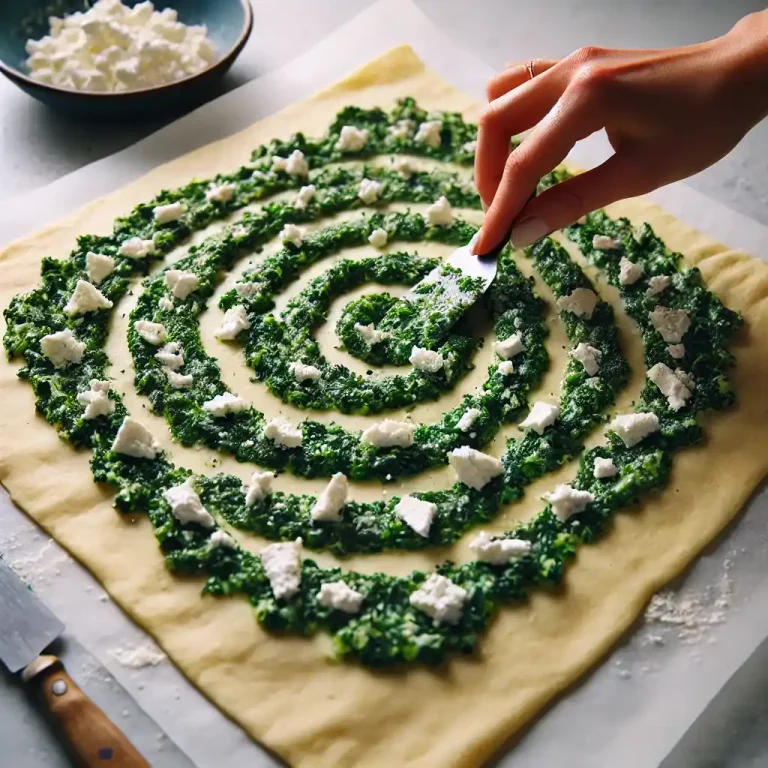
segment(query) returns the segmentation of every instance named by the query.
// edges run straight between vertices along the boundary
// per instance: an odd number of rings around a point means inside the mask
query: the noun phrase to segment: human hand
[[[768,111],[768,10],[745,17],[726,35],[705,43],[667,50],[614,50],[586,47],[561,60],[543,60],[512,66],[490,80],[487,89],[490,104],[480,119],[475,165],[475,182],[483,202],[489,207],[474,252],[481,255],[499,244],[514,219],[511,240],[516,247],[524,247],[589,212],[620,199],[636,196],[701,171],[727,154]],[[540,178],[559,165],[576,142],[604,128],[615,153],[600,166],[553,186],[527,203]],[[535,126],[522,143],[509,154],[510,137]]]

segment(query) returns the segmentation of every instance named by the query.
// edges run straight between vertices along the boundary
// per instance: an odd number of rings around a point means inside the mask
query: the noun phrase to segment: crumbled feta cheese
[[[593,236],[592,245],[593,248],[604,251],[617,249],[621,247],[622,245],[621,241],[605,235],[600,235],[598,234]]]
[[[643,440],[646,437],[659,429],[659,420],[656,414],[648,412],[642,412],[616,416],[608,425],[608,429],[616,433],[627,447],[632,447]]]
[[[293,224],[286,224],[281,232],[279,236],[282,244],[291,243],[299,249],[303,243],[303,239],[301,229],[297,226]]]
[[[235,285],[235,290],[238,295],[245,298],[248,298],[260,292],[262,288],[262,283],[258,281],[254,281],[252,282],[240,282]]]
[[[591,377],[586,379],[584,383],[589,386],[593,388],[600,388],[601,384],[601,381],[599,377]]]
[[[331,478],[328,484],[319,495],[310,512],[312,520],[319,521],[337,521],[341,519],[341,511],[345,505],[348,493],[348,484],[346,475],[338,471]]]
[[[115,268],[115,263],[113,258],[109,256],[89,251],[86,255],[86,273],[90,281],[96,285],[100,285],[104,279],[114,272]]]
[[[154,459],[161,449],[159,444],[149,430],[142,424],[128,415],[122,423],[111,447],[113,452],[137,458]]]
[[[278,156],[273,156],[272,171],[283,171],[290,175],[300,177],[307,176],[309,172],[309,168],[305,156],[299,149],[293,151],[289,157],[285,158]]]
[[[432,523],[438,507],[433,503],[425,501],[409,495],[406,495],[400,499],[394,507],[394,514],[401,519],[418,534],[423,537],[427,537]]]
[[[416,346],[413,346],[409,358],[409,362],[417,369],[427,372],[434,373],[443,368],[444,364],[444,359],[441,353]]]
[[[200,284],[200,278],[193,272],[172,269],[165,272],[165,283],[175,298],[184,299],[199,288]]]
[[[494,352],[500,357],[508,360],[525,351],[525,346],[519,334],[514,334],[505,339],[494,342],[493,347]]]
[[[206,200],[209,202],[216,202],[225,203],[230,201],[234,195],[237,188],[235,184],[227,182],[219,185],[214,184],[210,186],[206,192]]]
[[[553,404],[542,401],[536,401],[525,420],[519,424],[521,429],[531,429],[540,435],[544,432],[546,428],[553,424],[559,415],[560,409],[558,405]]]
[[[169,383],[173,389],[177,389],[188,388],[194,384],[194,377],[190,374],[182,374],[169,368],[164,368],[163,370]]]
[[[669,345],[667,348],[668,352],[673,359],[680,359],[684,358],[686,352],[684,344],[680,343],[680,344]]]
[[[394,140],[407,140],[411,135],[415,128],[413,121],[405,119],[397,121],[393,126],[388,127],[388,133]]]
[[[556,301],[556,306],[559,311],[568,311],[579,317],[589,319],[591,318],[597,303],[597,296],[592,290],[584,288],[576,288],[570,295],[560,297]]]
[[[86,313],[103,309],[109,309],[113,307],[113,302],[107,299],[92,283],[82,280],[78,280],[74,291],[64,308],[64,313],[70,316],[78,316]]]
[[[115,402],[109,398],[108,394],[111,386],[109,381],[105,381],[94,379],[90,381],[90,389],[79,393],[76,398],[78,403],[84,407],[83,419],[90,420],[102,415],[106,415],[114,411],[115,407]]]
[[[203,505],[199,495],[195,489],[193,477],[189,476],[181,485],[165,490],[163,494],[165,501],[170,505],[173,516],[183,524],[194,523],[207,528],[212,528],[216,524],[213,518]]]
[[[670,277],[665,275],[657,275],[649,278],[648,283],[648,287],[646,291],[646,295],[651,296],[657,295],[665,291],[671,283]]]
[[[175,371],[183,367],[184,363],[183,349],[179,342],[169,342],[162,347],[154,356],[161,364],[170,369]]]
[[[370,345],[376,344],[382,340],[390,337],[390,333],[378,330],[371,324],[364,325],[357,322],[354,326],[354,330],[358,332]]]
[[[161,324],[143,320],[139,320],[134,323],[134,329],[139,336],[150,344],[157,346],[166,341],[167,337],[167,329]]]
[[[301,551],[302,539],[298,538],[293,542],[283,542],[271,544],[261,551],[261,561],[274,595],[278,599],[286,599],[295,595],[299,590],[301,582]]]
[[[346,125],[341,128],[340,137],[336,143],[336,148],[342,152],[358,152],[364,148],[369,138],[369,131],[366,129],[360,129],[354,126]]]
[[[233,413],[241,412],[249,408],[247,403],[239,397],[230,392],[226,392],[215,396],[210,400],[203,403],[202,408],[209,413],[215,418],[221,418]]]
[[[554,514],[561,522],[565,522],[573,515],[584,511],[587,505],[594,500],[594,496],[590,492],[574,489],[570,484],[560,484],[555,487],[554,491],[544,494],[542,498],[550,503]]]
[[[386,419],[374,424],[362,432],[361,441],[381,448],[396,447],[408,447],[413,444],[415,427],[412,423]]]
[[[675,376],[680,380],[685,387],[692,391],[696,388],[693,376],[684,370],[678,367],[674,371]]]
[[[619,281],[620,285],[625,286],[634,284],[643,276],[644,272],[643,266],[631,261],[625,257],[622,256],[619,266]]]
[[[442,125],[442,121],[427,121],[420,124],[414,138],[417,143],[422,142],[431,147],[436,147],[440,146],[442,139],[441,135]]]
[[[303,434],[301,428],[292,426],[284,417],[279,417],[271,420],[267,423],[264,429],[265,437],[281,447],[292,448],[300,447],[303,442]]]
[[[487,532],[481,531],[469,544],[469,548],[474,552],[477,559],[481,561],[497,565],[505,564],[514,559],[520,558],[531,551],[532,546],[530,541],[519,539],[495,538]]]
[[[143,258],[154,253],[155,246],[153,240],[146,240],[136,237],[132,237],[122,243],[118,251],[119,255],[135,258]]]
[[[593,472],[595,478],[600,479],[614,477],[618,472],[618,470],[611,458],[595,457]]]
[[[158,300],[158,305],[159,309],[166,311],[172,311],[175,306],[173,300],[167,296],[163,296]]]
[[[351,588],[344,581],[338,581],[334,582],[326,582],[322,583],[318,596],[318,602],[324,607],[350,614],[358,613],[364,599],[364,595]]]
[[[155,222],[159,224],[163,224],[178,220],[183,216],[186,210],[185,205],[179,201],[173,203],[154,207],[153,212]]]
[[[410,159],[406,157],[399,157],[394,160],[393,165],[395,171],[401,176],[405,178],[408,178],[418,170]]]
[[[77,339],[71,329],[68,329],[44,336],[41,340],[41,351],[53,364],[55,368],[63,368],[72,363],[81,363],[87,345]]]
[[[387,231],[382,228],[377,228],[371,232],[368,238],[369,243],[376,248],[383,248],[386,246],[388,239]]]
[[[448,453],[448,462],[453,469],[459,482],[478,491],[496,477],[503,474],[504,470],[500,460],[494,457],[467,446],[461,446]]]
[[[508,360],[499,364],[497,369],[499,373],[503,376],[511,375],[514,371],[514,366],[512,361]]]
[[[468,595],[467,591],[446,577],[434,572],[424,583],[421,587],[409,596],[409,601],[412,606],[430,616],[436,624],[444,623],[455,624],[460,620]]]
[[[246,496],[245,500],[246,506],[251,506],[264,499],[270,494],[272,485],[275,475],[271,472],[257,472],[252,473],[250,482],[246,490]]]
[[[579,361],[583,366],[588,376],[593,376],[598,373],[600,367],[599,363],[602,353],[598,348],[582,342],[578,344],[575,348],[570,351],[569,355]]]
[[[221,326],[215,331],[214,336],[220,340],[235,340],[241,332],[250,328],[250,324],[245,306],[241,305],[236,305],[226,311]]]
[[[309,203],[316,196],[316,189],[315,185],[307,185],[301,187],[294,202],[294,207],[298,209],[305,209]]]
[[[681,342],[683,337],[689,328],[691,323],[688,311],[684,309],[676,310],[659,305],[653,311],[649,313],[649,317],[653,326],[667,343],[674,344]]]
[[[301,363],[303,362],[294,362],[290,364],[289,368],[297,382],[312,381],[316,381],[322,376],[320,369],[312,365]]]
[[[482,414],[481,410],[476,408],[468,408],[461,417],[457,423],[456,428],[463,432],[470,432],[476,421]]]
[[[379,197],[382,185],[378,181],[366,178],[361,180],[358,191],[358,197],[367,204],[371,204],[376,201]]]
[[[432,225],[450,225],[453,220],[453,212],[450,204],[445,196],[442,196],[427,208],[426,215],[428,222]]]
[[[222,529],[218,529],[212,533],[208,541],[208,545],[210,549],[216,549],[220,548],[229,549],[233,549],[237,547],[237,543],[231,535]]]
[[[667,399],[670,408],[675,411],[680,410],[691,396],[691,392],[674,372],[669,367],[662,363],[658,363],[648,370],[647,375],[648,379],[653,382]]]
[[[280,156],[273,156],[272,160],[271,169],[272,171],[279,172],[279,171],[286,172],[287,166],[287,158]],[[254,177],[258,171],[253,173]]]
[[[475,154],[477,147],[477,143],[476,139],[471,141],[465,142],[462,146],[462,150],[470,154]]]

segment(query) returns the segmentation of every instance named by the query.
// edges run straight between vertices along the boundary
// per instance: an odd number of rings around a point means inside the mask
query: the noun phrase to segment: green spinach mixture
[[[595,542],[616,512],[666,484],[675,451],[703,439],[698,414],[726,408],[735,401],[725,374],[733,361],[725,345],[741,323],[646,225],[638,228],[597,211],[565,233],[620,292],[626,310],[642,332],[646,366],[661,373],[665,388],[649,379],[634,410],[655,426],[635,441],[609,426],[606,445],[584,452],[584,438],[604,423],[629,374],[611,309],[564,248],[547,238],[524,252],[553,294],[571,348],[558,402],[528,402],[547,367],[545,308],[508,249],[501,254],[497,279],[475,308],[492,323],[497,353],[481,388],[431,424],[413,424],[411,444],[380,446],[341,426],[306,420],[295,426],[301,438],[285,444],[268,435],[266,416],[248,403],[218,413],[210,403],[237,396],[224,386],[217,363],[203,348],[197,320],[228,270],[283,232],[283,246],[247,272],[219,304],[238,321],[225,343],[240,344],[254,376],[278,398],[302,409],[378,414],[432,400],[461,383],[481,342],[466,311],[480,293],[477,283],[413,252],[413,244],[430,241],[459,247],[471,238],[476,228],[460,218],[437,224],[419,213],[376,210],[308,234],[300,227],[333,214],[394,203],[433,204],[443,196],[454,208],[479,209],[479,198],[453,171],[415,171],[407,155],[470,166],[477,129],[454,113],[426,113],[410,98],[391,110],[346,108],[319,140],[298,135],[257,148],[250,163],[230,173],[165,192],[117,221],[111,236],[82,235],[68,257],[45,259],[38,289],[16,297],[5,311],[7,354],[24,362],[18,374],[34,388],[38,412],[74,447],[91,451],[93,478],[114,488],[119,511],[147,513],[169,567],[176,573],[206,577],[205,591],[214,595],[246,594],[260,622],[274,633],[330,633],[338,656],[375,667],[441,662],[454,653],[473,653],[495,610],[522,600],[537,585],[557,585],[579,544]],[[190,481],[191,473],[160,452],[155,458],[137,458],[112,449],[128,411],[117,393],[109,391],[110,408],[88,419],[82,395],[107,376],[106,340],[111,312],[152,263],[202,229],[249,206],[239,219],[194,247],[170,269],[145,280],[127,333],[137,389],[166,420],[175,439],[185,445],[203,445],[268,469],[302,476],[387,481],[446,464],[452,452],[480,451],[500,429],[530,411],[532,425],[508,441],[499,467],[481,482],[457,483],[447,490],[370,503],[348,500],[331,520],[313,514],[322,498],[243,488],[240,478],[223,474],[192,478],[192,488],[213,518],[280,543],[302,538],[303,547],[343,555],[448,545],[522,496],[528,483],[581,456],[571,488],[581,493],[579,507],[569,514],[555,495],[539,514],[497,538],[515,551],[500,558],[477,546],[478,559],[459,565],[446,561],[436,570],[448,583],[421,571],[404,578],[322,567],[289,549],[256,556],[219,531],[213,521],[181,515],[164,493]],[[363,284],[412,286],[438,267],[443,280],[421,287],[406,302],[380,292],[347,303],[335,328],[346,351],[369,364],[407,366],[415,346],[439,355],[443,363],[434,370],[414,367],[392,376],[361,376],[326,359],[312,334],[327,318],[331,303]],[[90,281],[113,306],[76,313],[69,305],[79,281]],[[342,254],[278,313],[275,299],[311,266]],[[84,346],[58,365],[43,338],[63,332]],[[343,258],[344,249],[366,245],[378,229],[386,232],[387,252],[375,257]],[[273,572],[287,556],[292,590],[278,588]],[[114,269],[97,281],[92,254],[111,258]],[[426,527],[402,512],[409,503],[431,514]],[[389,167],[364,162],[383,154],[400,158]],[[269,202],[269,197],[294,189],[295,201]],[[154,209],[176,204],[177,213],[164,220]],[[564,178],[558,171],[541,181],[542,188]],[[596,459],[612,470],[596,474]],[[551,418],[535,419],[542,406]]]

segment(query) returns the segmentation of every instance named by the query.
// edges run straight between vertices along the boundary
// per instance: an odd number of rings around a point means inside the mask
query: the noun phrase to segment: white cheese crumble
[[[648,379],[653,382],[667,399],[670,408],[675,411],[680,410],[691,396],[691,392],[681,379],[675,373],[675,372],[663,363],[657,363],[647,371],[647,375]]]
[[[235,285],[235,290],[238,296],[246,298],[250,297],[260,292],[263,286],[262,282],[256,281],[251,282],[240,282]]]
[[[622,256],[619,266],[619,283],[623,286],[632,285],[638,281],[643,276],[644,272],[643,266],[631,261],[625,257]]]
[[[84,407],[83,419],[90,420],[102,415],[106,415],[114,411],[115,407],[115,402],[108,397],[111,385],[109,381],[94,379],[90,381],[90,389],[79,393],[76,398],[78,403]]]
[[[481,561],[497,565],[505,564],[514,559],[519,558],[530,552],[532,547],[531,542],[520,539],[495,538],[487,532],[481,531],[469,544],[469,549],[474,552],[477,559]]]
[[[568,311],[579,317],[589,319],[591,318],[597,303],[597,296],[592,290],[584,288],[576,288],[570,295],[560,297],[556,301],[556,306],[559,311]]]
[[[593,470],[594,478],[601,479],[613,477],[618,473],[618,470],[611,458],[596,457],[594,461]]]
[[[194,480],[191,475],[180,485],[166,490],[163,494],[165,501],[170,505],[173,516],[183,524],[194,523],[210,529],[215,525],[215,521],[203,505],[194,485]]]
[[[315,185],[307,185],[301,187],[294,202],[294,207],[298,209],[305,209],[309,203],[316,195],[316,189]]]
[[[560,484],[555,487],[554,491],[545,494],[541,497],[550,503],[554,514],[560,521],[564,522],[569,519],[572,515],[583,512],[587,505],[594,500],[594,496],[590,492],[574,489],[570,484]]]
[[[371,232],[368,238],[369,243],[376,248],[383,248],[386,246],[388,239],[388,235],[386,230],[382,228],[377,228]]]
[[[250,328],[250,325],[246,308],[242,305],[236,305],[225,312],[221,326],[214,332],[214,336],[220,340],[235,340],[241,332]]]
[[[525,350],[524,344],[519,334],[514,334],[506,339],[494,342],[493,349],[496,354],[503,359],[509,360]]]
[[[161,324],[143,320],[139,320],[134,323],[134,328],[137,334],[143,339],[154,346],[158,346],[167,340],[167,329]]]
[[[64,313],[70,316],[78,316],[86,313],[103,309],[109,309],[113,307],[113,302],[107,299],[92,283],[82,280],[78,280],[74,291],[64,308]]]
[[[183,216],[186,211],[185,205],[182,202],[179,201],[165,205],[162,205],[154,207],[153,214],[155,222],[159,224],[163,224],[178,220]]]
[[[409,601],[412,606],[430,616],[436,624],[444,623],[455,624],[460,620],[468,595],[467,591],[446,577],[436,573],[429,576],[422,586],[409,596]]]
[[[303,442],[303,434],[300,427],[295,427],[282,417],[278,417],[269,421],[264,428],[265,437],[281,447],[292,448],[300,447]]]
[[[219,185],[213,184],[210,186],[206,192],[206,200],[209,202],[218,202],[222,203],[229,202],[235,194],[237,188],[235,184],[226,182]]]
[[[461,446],[448,453],[448,462],[453,469],[459,482],[476,490],[480,490],[490,481],[504,472],[501,461],[497,458],[481,452],[467,446]]]
[[[646,291],[646,295],[651,296],[657,295],[665,291],[671,283],[670,277],[665,275],[657,275],[649,278],[648,283],[648,287]]]
[[[379,197],[382,185],[378,181],[366,178],[361,180],[358,191],[358,196],[364,203],[371,204],[376,201]]]
[[[154,240],[146,240],[136,237],[132,237],[121,244],[118,251],[119,255],[126,256],[132,258],[143,258],[154,253]]]
[[[200,287],[200,279],[194,272],[172,269],[165,272],[165,283],[174,297],[183,300]]]
[[[86,253],[86,273],[90,281],[96,285],[100,285],[104,279],[114,272],[115,268],[115,263],[113,258],[107,255],[91,252]]]
[[[431,147],[438,147],[441,143],[442,121],[427,121],[420,124],[414,138],[415,143],[422,142]]]
[[[239,397],[230,392],[226,392],[215,396],[210,400],[203,403],[202,408],[209,413],[215,418],[221,418],[233,413],[241,412],[245,410],[249,407],[247,403]]]
[[[499,364],[497,369],[500,374],[504,376],[511,375],[514,371],[514,365],[511,361],[507,360]]]
[[[569,355],[580,362],[583,366],[588,376],[595,376],[598,372],[600,368],[599,361],[603,353],[597,348],[583,342],[578,344],[575,348],[570,351]]]
[[[277,171],[283,171],[292,176],[301,177],[307,176],[309,172],[309,168],[304,154],[300,150],[296,149],[286,158],[278,156],[273,156],[272,170]]]
[[[188,375],[182,374],[169,368],[164,368],[163,370],[170,385],[175,389],[187,388],[193,385],[194,381],[193,375],[189,374]]]
[[[400,499],[394,508],[394,513],[419,535],[423,537],[427,537],[432,523],[438,507],[433,503],[425,501],[409,495],[406,495]]]
[[[442,196],[426,209],[426,216],[429,223],[433,225],[450,225],[453,220],[453,212],[450,204],[445,196]]]
[[[312,365],[301,363],[303,362],[292,362],[289,367],[290,370],[297,382],[314,381],[318,380],[322,376],[320,369]]]
[[[659,420],[655,413],[648,412],[642,412],[616,416],[608,425],[608,429],[616,433],[627,447],[632,447],[640,442],[646,437],[659,429]]]
[[[443,354],[413,345],[408,361],[417,369],[427,372],[434,373],[443,368],[444,364]]]
[[[159,444],[149,430],[142,424],[128,415],[122,422],[111,448],[113,452],[137,458],[155,459],[161,449]]]
[[[669,345],[667,348],[668,352],[673,359],[680,359],[684,358],[686,352],[684,344],[680,343],[680,344]]]
[[[168,342],[155,354],[155,358],[164,366],[175,371],[183,367],[184,363],[183,349],[179,342]]]
[[[354,330],[358,332],[361,336],[364,339],[371,345],[375,344],[385,339],[390,337],[390,333],[378,330],[371,324],[364,325],[357,322],[354,326]]]
[[[361,441],[381,448],[396,447],[408,447],[413,444],[415,427],[412,423],[387,419],[374,424],[362,432]]]
[[[278,599],[286,599],[295,595],[299,590],[301,582],[301,551],[302,539],[298,538],[293,542],[283,542],[271,544],[263,549],[260,556],[265,573],[270,583],[274,596]]]
[[[55,368],[62,368],[72,363],[81,363],[87,345],[77,339],[71,329],[67,329],[41,337],[41,351],[53,364]]]
[[[478,142],[475,140],[470,141],[466,142],[462,145],[462,150],[470,154],[475,154],[477,147]]]
[[[172,311],[175,306],[173,300],[167,296],[163,296],[158,300],[158,305],[159,309],[166,311]]]
[[[592,247],[598,250],[612,250],[620,248],[622,244],[620,240],[609,237],[609,236],[598,234],[593,236]]]
[[[469,432],[472,428],[477,420],[481,415],[481,410],[476,408],[468,408],[460,418],[456,425],[457,429],[463,432]]]
[[[409,138],[414,130],[414,125],[413,121],[406,119],[397,121],[393,126],[388,127],[388,133],[394,140],[405,140]]]
[[[298,248],[300,248],[303,242],[302,230],[296,225],[290,223],[285,225],[279,235],[282,244],[291,243]]]
[[[682,369],[678,367],[674,371],[676,377],[691,391],[695,389],[695,385],[693,376],[687,372]]]
[[[360,129],[354,126],[346,125],[341,128],[340,136],[335,145],[338,150],[342,152],[358,152],[364,148],[369,138],[369,131],[366,129]]]
[[[324,607],[350,614],[358,613],[364,599],[364,595],[351,588],[343,581],[337,581],[335,582],[326,582],[322,583],[317,599],[320,604]]]
[[[208,541],[208,545],[210,549],[224,548],[225,549],[233,549],[237,547],[235,539],[227,532],[221,529],[218,529],[212,533]]]
[[[319,495],[310,512],[311,520],[320,521],[337,521],[341,519],[341,512],[346,502],[348,493],[348,482],[345,474],[337,471],[331,478],[328,484]]]
[[[245,500],[246,506],[251,506],[265,499],[270,493],[275,475],[271,472],[257,472],[252,473],[250,482],[245,491]]]
[[[540,435],[544,432],[546,428],[552,425],[559,416],[560,410],[558,405],[553,404],[542,401],[535,402],[528,415],[519,425],[521,429],[531,429]]]
[[[659,305],[653,311],[649,313],[649,317],[653,326],[667,343],[674,344],[681,342],[683,337],[689,328],[691,323],[688,311],[684,309],[676,310]]]

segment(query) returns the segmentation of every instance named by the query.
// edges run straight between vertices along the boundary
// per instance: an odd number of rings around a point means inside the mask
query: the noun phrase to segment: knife
[[[83,768],[104,768],[108,766],[123,768],[150,768],[148,764],[121,732],[93,702],[88,698],[67,673],[60,659],[52,655],[40,655],[64,630],[64,624],[35,596],[31,590],[0,558],[0,659],[12,674],[21,673],[21,678],[38,696],[45,710],[65,738],[74,756]]]

